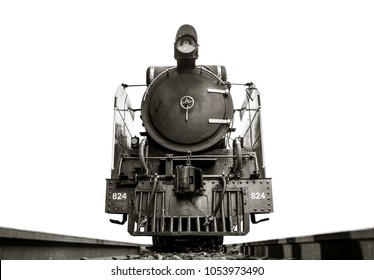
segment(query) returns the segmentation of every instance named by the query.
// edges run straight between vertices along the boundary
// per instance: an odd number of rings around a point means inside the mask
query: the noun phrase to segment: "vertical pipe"
[[[140,191],[139,194],[139,201],[138,205],[139,203],[138,210],[138,221],[137,225],[140,225],[141,221],[142,213],[144,211],[142,205],[143,207],[143,192]]]
[[[191,216],[188,216],[187,219],[187,231],[190,232],[191,230]]]
[[[226,223],[225,219],[224,206],[223,199],[221,202],[221,211],[222,221],[223,231],[226,231]]]
[[[165,222],[165,194],[166,193],[162,192],[162,210],[161,225],[161,232],[164,232]]]
[[[238,229],[238,232],[241,232],[242,228],[241,230],[241,221],[239,211],[240,213],[240,192],[238,191],[236,191],[236,213]]]
[[[182,218],[180,215],[178,218],[178,232],[181,232],[182,230]]]
[[[157,205],[157,193],[156,193],[152,196],[154,196],[153,203],[153,208],[152,225],[152,232],[155,232],[156,230],[156,221]]]
[[[229,217],[228,215],[229,220],[228,218],[229,224],[229,231],[232,232],[233,223],[232,218],[232,201],[231,192],[227,192],[228,209],[228,213]]]
[[[173,232],[173,228],[174,218],[172,215],[170,218],[170,232]]]
[[[146,199],[147,201],[145,213],[145,217],[147,217],[148,217],[148,209],[149,211],[148,207],[150,199],[150,194],[151,193],[147,192],[147,196]],[[144,226],[144,231],[148,231],[148,229],[149,219],[147,218],[146,221],[145,225]]]
[[[201,231],[200,226],[200,219],[201,218],[197,217],[196,221],[197,225],[196,223],[197,229],[197,231],[200,232]]]
[[[216,191],[213,191],[212,194],[212,206],[213,208],[216,204]],[[217,220],[215,216],[214,219],[214,231],[217,232]]]

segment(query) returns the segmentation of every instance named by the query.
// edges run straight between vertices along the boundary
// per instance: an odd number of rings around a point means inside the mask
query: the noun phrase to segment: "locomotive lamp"
[[[193,38],[185,36],[184,36],[180,38],[179,38],[176,43],[176,47],[179,52],[186,54],[192,53],[196,48],[196,43]]]
[[[189,25],[182,25],[178,30],[176,36],[174,47],[174,56],[177,61],[177,67],[180,69],[195,68],[195,61],[198,57],[198,50],[197,35],[196,31],[193,26]]]
[[[131,147],[132,149],[136,149],[139,148],[139,138],[136,136],[132,137],[131,138]]]

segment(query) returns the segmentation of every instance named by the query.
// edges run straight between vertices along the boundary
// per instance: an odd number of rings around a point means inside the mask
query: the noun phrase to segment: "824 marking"
[[[115,200],[126,200],[127,198],[127,194],[125,193],[113,193],[112,195],[112,199]]]
[[[252,194],[251,192],[250,198],[254,200],[262,199],[266,199],[265,192],[259,193],[261,192],[253,192]]]

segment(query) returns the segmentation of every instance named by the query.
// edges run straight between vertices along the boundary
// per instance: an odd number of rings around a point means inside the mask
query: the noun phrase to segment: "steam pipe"
[[[236,157],[234,159],[234,172],[236,175],[240,175],[242,168],[242,157],[241,142],[239,138],[235,138],[234,143],[234,153]]]
[[[148,142],[146,138],[143,138],[140,144],[139,149],[139,155],[141,166],[142,169],[145,176],[148,176],[149,174],[149,170],[147,166],[147,164],[145,158],[146,157],[148,156]]]

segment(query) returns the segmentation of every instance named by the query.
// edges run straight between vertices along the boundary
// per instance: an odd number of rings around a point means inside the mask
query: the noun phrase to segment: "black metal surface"
[[[254,242],[239,244],[224,245],[223,251],[228,252],[235,249],[246,255],[252,256],[256,258],[275,259],[287,259],[310,260],[374,260],[374,228],[360,230],[341,232],[299,237]]]
[[[79,237],[31,231],[7,228],[0,227],[0,260],[77,260],[83,258],[99,258],[111,256],[131,254],[138,254],[142,248],[137,244]]]
[[[227,183],[227,188],[221,186],[222,178],[217,178],[219,177],[204,181],[204,194],[188,197],[181,197],[174,194],[173,187],[166,184],[166,181],[161,178],[153,194],[150,181],[142,181],[142,183],[137,189],[130,204],[133,205],[129,214],[129,233],[133,235],[158,235],[193,236],[204,235],[208,236],[225,235],[246,235],[249,231],[249,214],[265,214],[271,212],[272,206],[272,201],[270,195],[268,198],[265,194],[267,190],[271,190],[270,180],[266,179],[262,180],[232,180]],[[264,193],[264,199],[256,199],[253,193]]]
[[[205,150],[210,148],[219,142],[228,130],[230,125],[224,124],[208,124],[210,118],[227,120],[232,118],[233,114],[233,107],[232,100],[230,95],[208,93],[207,89],[225,90],[227,87],[218,77],[202,67],[186,72],[180,72],[173,68],[159,75],[151,84],[148,88],[143,98],[142,106],[142,119],[145,129],[152,139],[162,146],[174,151],[185,152],[189,151],[193,152]],[[190,98],[189,106],[183,104],[184,98]]]

